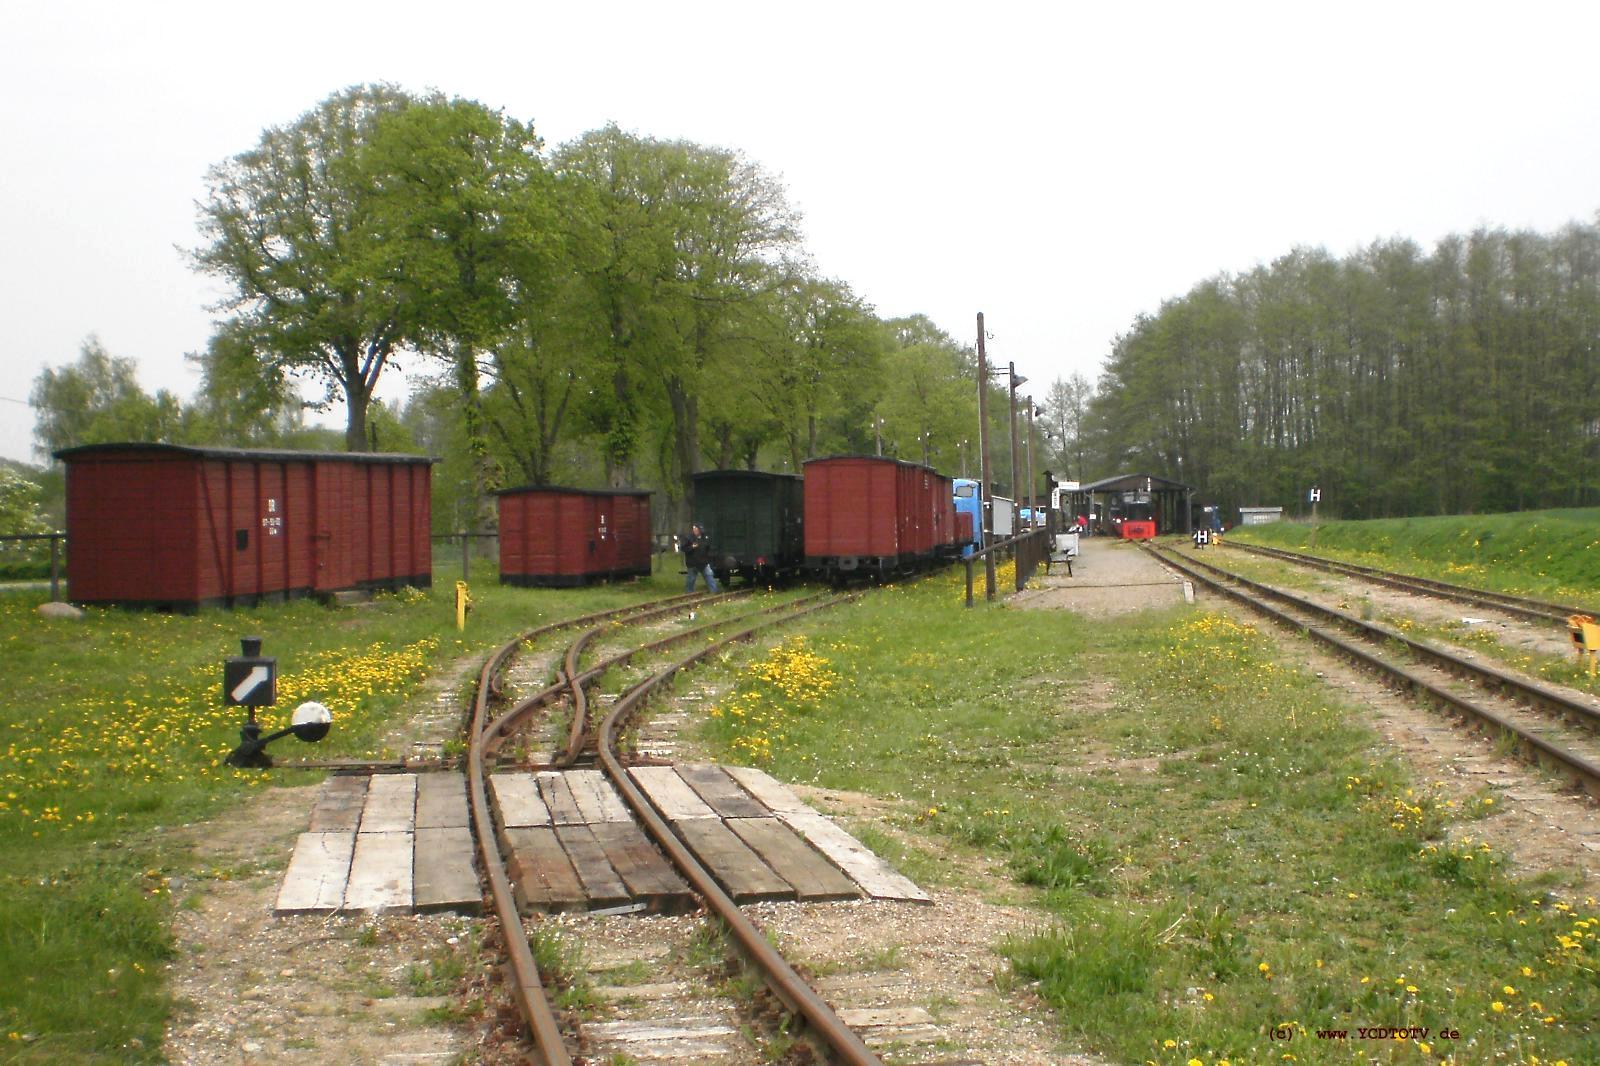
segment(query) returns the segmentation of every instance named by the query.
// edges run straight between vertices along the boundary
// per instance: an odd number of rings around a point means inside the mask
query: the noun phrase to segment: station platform
[[[278,895],[275,911],[279,915],[348,912],[421,913],[439,911],[477,914],[482,902],[467,811],[465,776],[457,772],[333,777],[326,782],[297,843]],[[709,868],[717,881],[736,901],[878,899],[931,902],[927,894],[769,775],[757,769],[695,764],[634,767],[629,773],[685,845]],[[525,912],[603,909],[669,911],[693,906],[688,887],[640,828],[621,796],[598,770],[495,773],[488,780],[519,905]]]
[[[1047,574],[1042,567],[1024,591],[1013,596],[1012,603],[1022,608],[1063,609],[1090,616],[1107,616],[1176,605],[1186,601],[1182,578],[1131,542],[1103,536],[1081,538],[1079,556],[1073,561],[1071,577],[1063,565],[1053,565]]]

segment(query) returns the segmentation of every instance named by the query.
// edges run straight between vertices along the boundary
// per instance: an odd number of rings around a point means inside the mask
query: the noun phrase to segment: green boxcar
[[[735,574],[752,583],[769,584],[785,580],[799,572],[803,562],[803,480],[798,475],[737,470],[718,470],[694,474],[694,519],[704,527],[711,540],[714,572],[724,581]]]

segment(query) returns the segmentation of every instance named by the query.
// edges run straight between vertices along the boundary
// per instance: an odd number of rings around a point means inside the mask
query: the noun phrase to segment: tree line
[[[1574,223],[1552,234],[1483,228],[1443,239],[1427,254],[1412,240],[1384,240],[1343,258],[1304,248],[1242,274],[1215,276],[1135,322],[1114,344],[1092,405],[1088,436],[1106,469],[1151,471],[1190,484],[1230,510],[1241,505],[1296,505],[1313,485],[1322,488],[1322,514],[1354,518],[1507,511],[1600,504],[1600,357],[1600,227]]]

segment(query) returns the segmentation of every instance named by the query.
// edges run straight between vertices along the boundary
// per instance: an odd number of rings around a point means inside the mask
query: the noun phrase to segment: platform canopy
[[[1106,497],[1125,492],[1149,493],[1159,504],[1156,517],[1160,533],[1192,532],[1192,518],[1190,502],[1194,490],[1191,486],[1158,476],[1140,473],[1119,475],[1082,485],[1078,491],[1093,502],[1095,496]]]
[[[1132,491],[1146,491],[1150,492],[1173,491],[1185,492],[1192,491],[1192,487],[1185,484],[1160,477],[1146,474],[1127,474],[1114,476],[1090,483],[1081,485],[1079,491],[1087,493],[1102,493]]]

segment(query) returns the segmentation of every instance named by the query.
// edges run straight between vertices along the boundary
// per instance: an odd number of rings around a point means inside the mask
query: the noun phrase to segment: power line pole
[[[977,350],[978,360],[977,373],[979,417],[980,483],[980,503],[979,526],[992,525],[992,512],[993,504],[990,479],[987,426],[987,403],[988,369],[986,356],[984,316],[980,311],[977,315]],[[985,554],[986,600],[993,601],[996,589],[995,563],[992,554]],[[988,548],[992,540],[991,529],[981,529],[979,539],[983,547]]]
[[[1018,442],[1016,418],[1016,391],[1019,380],[1016,374],[1014,362],[1008,362],[1008,369],[1010,452],[1010,486],[1016,507],[1020,509],[1022,496],[1019,484]]]

